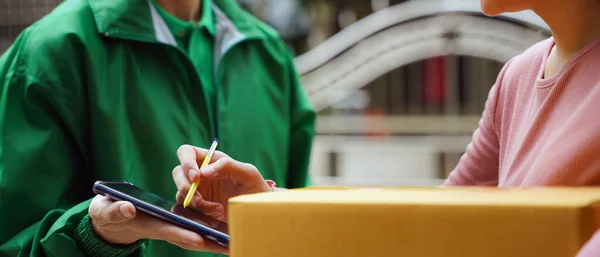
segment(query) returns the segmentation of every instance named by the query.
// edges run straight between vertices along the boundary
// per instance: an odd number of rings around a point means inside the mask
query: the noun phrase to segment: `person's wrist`
[[[110,231],[105,229],[92,219],[91,220],[92,228],[98,237],[110,244],[117,245],[127,246],[128,245],[132,245],[143,239],[138,237],[137,237],[132,233],[125,233],[122,231]]]
[[[133,244],[127,245],[122,245],[112,244],[106,241],[97,234],[93,227],[92,220],[89,215],[85,215],[77,225],[72,234],[73,239],[75,240],[79,248],[84,252],[86,256],[97,257],[120,257],[133,256],[131,255],[142,250],[143,246],[147,240],[140,240]]]

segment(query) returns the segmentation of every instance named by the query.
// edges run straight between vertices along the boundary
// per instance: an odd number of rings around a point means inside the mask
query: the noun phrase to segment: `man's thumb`
[[[131,203],[127,202],[122,202],[119,207],[119,211],[124,218],[129,219],[133,218],[134,217],[136,213],[134,212],[136,211],[134,207]]]
[[[131,203],[123,201],[119,201],[112,204],[109,208],[107,212],[108,213],[107,217],[110,222],[114,223],[118,223],[126,221],[131,219],[135,217],[136,215],[136,211],[134,207]]]

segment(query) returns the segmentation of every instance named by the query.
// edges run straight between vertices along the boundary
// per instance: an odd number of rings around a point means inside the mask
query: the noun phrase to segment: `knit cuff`
[[[93,228],[91,218],[86,214],[78,224],[73,233],[73,237],[82,251],[88,256],[97,257],[126,257],[132,255],[137,252],[146,241],[142,240],[130,245],[117,245],[108,243],[96,234]]]

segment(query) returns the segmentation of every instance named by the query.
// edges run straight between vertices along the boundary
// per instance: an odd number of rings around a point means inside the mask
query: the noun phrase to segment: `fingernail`
[[[128,210],[127,209],[125,204],[121,204],[123,205],[119,206],[119,211],[123,217],[127,218],[131,218],[133,217],[133,213],[132,213]]]

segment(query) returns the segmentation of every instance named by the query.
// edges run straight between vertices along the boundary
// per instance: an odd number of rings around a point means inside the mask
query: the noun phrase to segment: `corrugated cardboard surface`
[[[547,189],[443,188],[342,188],[338,190],[329,187],[242,196],[230,200],[229,232],[232,238],[231,253],[233,257],[296,257],[399,256],[494,257],[498,256],[557,257],[574,256],[580,248],[591,236],[597,227],[595,207],[600,198],[600,189]]]

